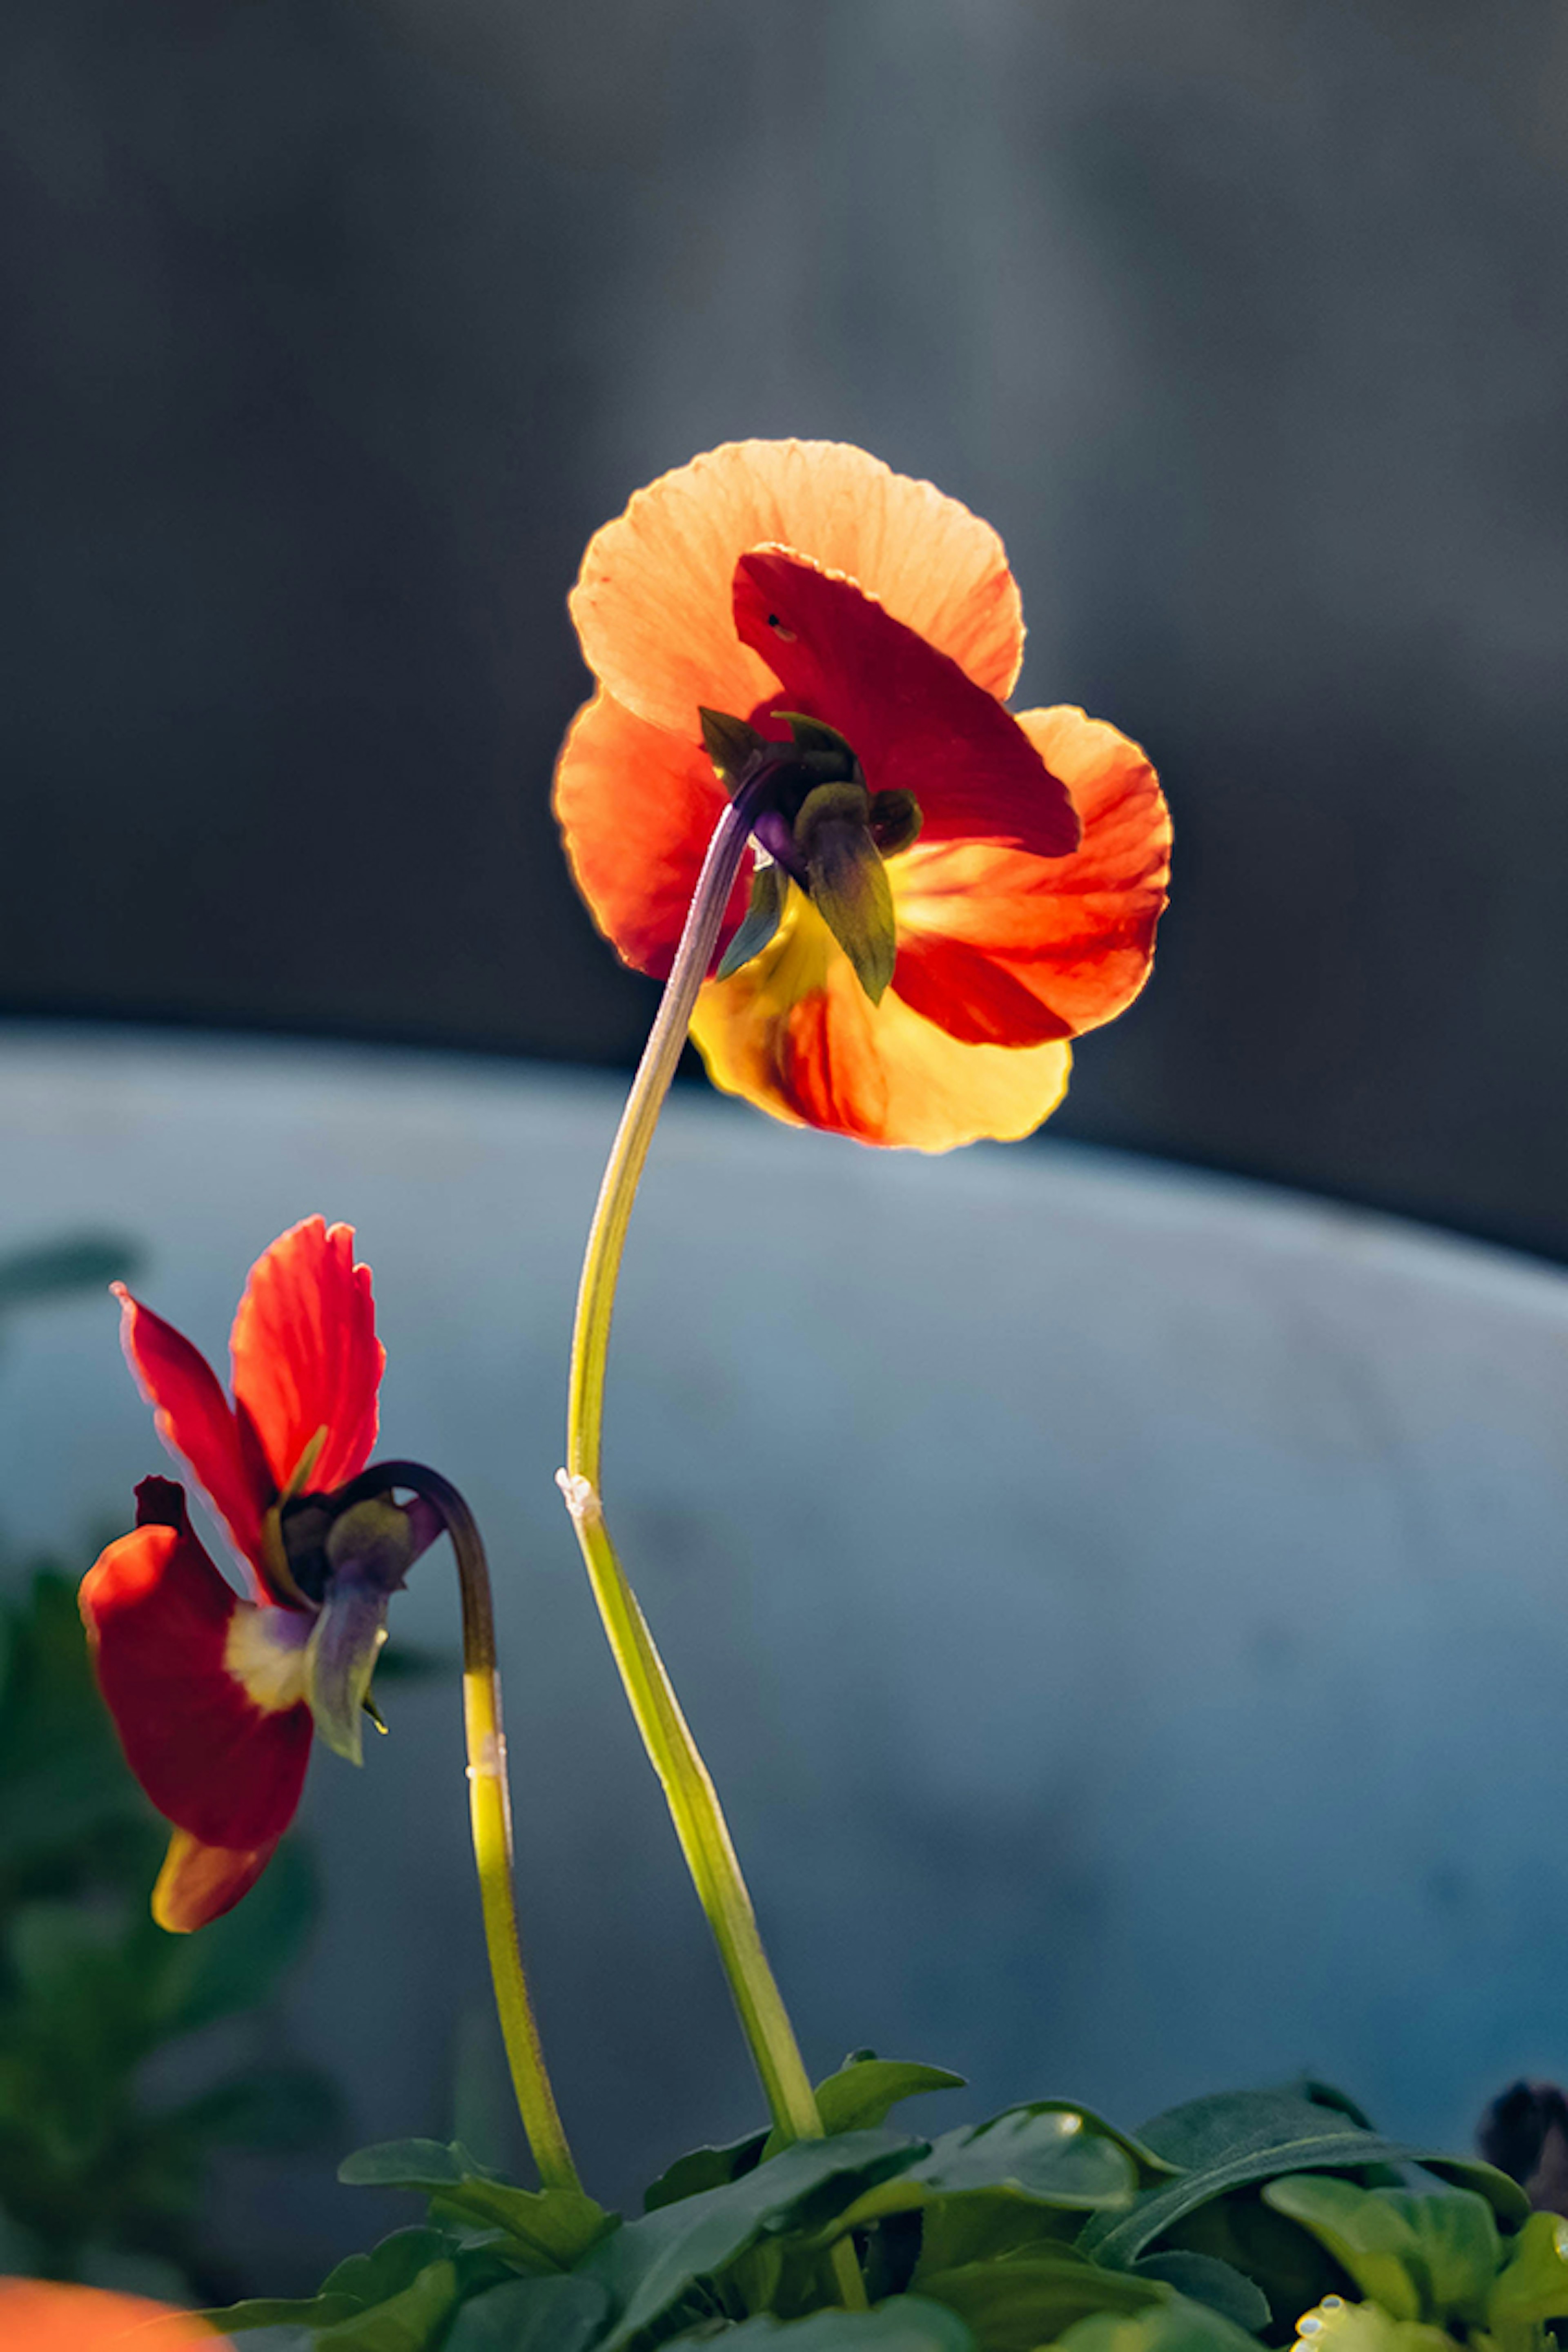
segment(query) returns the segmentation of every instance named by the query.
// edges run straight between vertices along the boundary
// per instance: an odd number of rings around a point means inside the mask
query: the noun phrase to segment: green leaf
[[[968,2324],[984,2352],[1028,2352],[1055,2340],[1078,2321],[1095,2312],[1131,2313],[1170,2298],[1170,2289],[1123,2273],[1105,2271],[1066,2246],[1044,2253],[999,2262],[976,2263],[920,2276],[920,2292],[957,2312]]]
[[[905,2168],[925,2153],[927,2145],[882,2129],[795,2144],[769,2163],[726,2185],[666,2206],[626,2225],[592,2251],[584,2268],[608,2287],[618,2316],[602,2352],[616,2352],[668,2312],[698,2282],[723,2269],[764,2232],[782,2227],[816,2229],[870,2184]]]
[[[309,2328],[325,2326],[354,2315],[360,2307],[351,2296],[323,2294],[310,2298],[250,2298],[223,2308],[209,2309],[195,2315],[227,2336],[257,2329],[291,2326]]]
[[[706,2146],[679,2158],[645,2191],[644,2209],[647,2212],[726,2184],[756,2168],[771,2134],[760,2130],[737,2142],[723,2146]]]
[[[921,2205],[921,2238],[915,2276],[986,2261],[1003,2260],[1068,2242],[1080,2224],[1076,2211],[1052,2207],[1011,2188],[994,2188],[944,2194],[931,2190]]]
[[[1223,2260],[1200,2252],[1174,2250],[1151,2255],[1135,2266],[1134,2275],[1152,2278],[1173,2287],[1178,2294],[1208,2307],[1249,2334],[1261,2335],[1272,2323],[1273,2315],[1268,2299],[1250,2277]]]
[[[452,2242],[446,2232],[424,2227],[412,2227],[394,2232],[371,2250],[347,2257],[335,2267],[322,2283],[320,2294],[352,2296],[361,2308],[384,2302],[403,2292],[425,2269],[452,2253]]]
[[[1038,2102],[1005,2111],[978,2126],[962,2126],[935,2139],[928,2155],[893,2180],[871,2189],[837,2221],[839,2234],[895,2212],[926,2206],[953,2192],[999,2189],[1054,2210],[1079,2211],[1124,2209],[1132,2202],[1138,2178],[1135,2161],[1121,2137],[1087,2113],[1064,2102]]]
[[[916,2173],[935,2187],[945,2189],[1013,2185],[1054,2204],[1085,2210],[1129,2205],[1138,2184],[1134,2161],[1118,2139],[1086,2126],[1082,2112],[1058,2102],[1039,2102],[1009,2109],[978,2126],[959,2129],[940,2137]]]
[[[489,2289],[460,2306],[441,2352],[590,2352],[608,2317],[610,2305],[607,2291],[597,2281],[578,2275],[510,2281]]]
[[[1366,2294],[1401,2321],[1460,2322],[1466,2326],[1481,2322],[1503,2253],[1491,2207],[1473,2191],[1419,2197],[1383,2188],[1366,2190],[1341,2179],[1294,2175],[1269,2182],[1262,2192],[1267,2204],[1310,2230]]]
[[[1568,2221],[1550,2212],[1532,2213],[1510,2247],[1510,2258],[1493,2283],[1488,2300],[1488,2326],[1493,2329],[1514,2323],[1544,2321],[1568,2315]]]
[[[1225,2315],[1203,2302],[1180,2298],[1129,2316],[1098,2313],[1077,2323],[1060,2338],[1060,2347],[1070,2347],[1070,2352],[1258,2352],[1253,2337],[1232,2324]]]
[[[420,2137],[374,2145],[350,2154],[340,2162],[337,2178],[343,2185],[408,2189],[432,2193],[462,2185],[470,2177],[495,2179],[496,2176],[472,2158],[460,2143],[446,2144]]]
[[[1309,2229],[1336,2259],[1367,2297],[1382,2305],[1397,2321],[1416,2321],[1424,2316],[1426,2276],[1415,2234],[1405,2220],[1373,2192],[1340,2178],[1306,2175],[1270,2180],[1261,2192],[1267,2204]]]
[[[922,2296],[900,2295],[888,2299],[868,2314],[827,2309],[785,2324],[763,2314],[723,2333],[724,2347],[766,2347],[777,2344],[786,2352],[976,2352],[975,2340],[968,2326],[952,2311]]]
[[[816,2085],[816,2095],[826,2135],[832,2136],[853,2130],[875,2127],[884,2123],[892,2108],[909,2096],[965,2087],[964,2078],[947,2071],[910,2062],[887,2061],[868,2054],[846,2061],[846,2065]],[[767,2161],[784,2145],[776,2131],[767,2136],[761,2160]]]
[[[421,2271],[407,2287],[389,2299],[320,2330],[317,2338],[318,2352],[426,2352],[439,2342],[458,2298],[457,2273],[450,2260],[439,2260]]]
[[[1159,2156],[1187,2168],[1176,2181],[1147,2190],[1124,2217],[1097,2216],[1087,2227],[1081,2242],[1100,2262],[1128,2267],[1185,2215],[1230,2190],[1295,2172],[1361,2172],[1389,2165],[1420,2164],[1441,2177],[1479,2190],[1506,2221],[1521,2220],[1529,2208],[1518,2185],[1490,2167],[1393,2140],[1350,2124],[1341,2112],[1283,2092],[1225,2094],[1171,2111],[1143,2127],[1139,2137]]]
[[[436,2219],[467,2219],[505,2231],[510,2244],[500,2250],[550,2271],[570,2269],[596,2240],[616,2225],[616,2219],[581,2192],[565,2189],[526,2191],[506,2182],[470,2156],[461,2144],[411,2139],[378,2145],[354,2153],[341,2162],[337,2178],[346,2185],[408,2189],[430,2195]]]

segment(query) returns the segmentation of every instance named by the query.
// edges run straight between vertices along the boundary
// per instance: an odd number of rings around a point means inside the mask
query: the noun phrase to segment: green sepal
[[[923,812],[914,795],[900,789],[876,792],[870,799],[869,824],[873,840],[884,857],[896,855],[912,846],[923,828]]]
[[[742,719],[700,706],[699,713],[704,747],[716,771],[730,788],[734,789],[759,751],[767,749],[767,740]]]
[[[896,926],[890,888],[882,858],[870,835],[868,820],[869,801],[864,786],[847,782],[819,784],[808,794],[795,820],[795,834],[806,863],[810,896],[836,940],[847,956],[864,992],[874,1005],[879,1003],[892,979],[897,951]]]
[[[758,863],[753,875],[748,912],[719,963],[714,977],[721,981],[731,976],[768,946],[778,930],[787,901],[790,877],[780,866],[772,861]]]
[[[334,1519],[325,1546],[331,1574],[305,1652],[305,1692],[319,1734],[332,1750],[357,1766],[363,1759],[363,1717],[375,1711],[365,1705],[377,1657],[386,1637],[385,1618],[391,1596],[402,1584],[414,1555],[414,1538],[406,1514],[389,1502],[373,1497],[352,1507]]]
[[[773,715],[788,723],[794,742],[798,751],[844,768],[844,781],[863,782],[863,775],[852,747],[843,734],[826,723],[800,713],[778,710]],[[837,780],[830,773],[822,774],[824,782]]]

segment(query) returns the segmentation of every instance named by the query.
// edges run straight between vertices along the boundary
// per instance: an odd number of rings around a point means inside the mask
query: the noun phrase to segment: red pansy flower
[[[163,1437],[220,1517],[248,1571],[253,1598],[239,1598],[190,1528],[183,1488],[160,1476],[141,1483],[135,1531],[107,1548],[84,1580],[79,1597],[101,1688],[133,1772],[174,1830],[153,1906],[165,1928],[190,1930],[233,1906],[264,1869],[298,1805],[315,1723],[334,1746],[358,1759],[360,1713],[390,1595],[413,1553],[401,1538],[345,1549],[322,1499],[363,1471],[375,1439],[384,1350],[376,1339],[369,1267],[354,1264],[353,1229],[314,1217],[281,1235],[254,1265],[231,1334],[233,1403],[193,1344],[120,1287],[124,1351]]]
[[[810,747],[782,803],[757,824],[691,1027],[715,1082],[783,1118],[880,1143],[941,1150],[984,1136],[1022,1136],[1046,1118],[1066,1090],[1071,1038],[1123,1011],[1145,981],[1168,877],[1170,823],[1152,768],[1135,743],[1075,708],[1008,711],[1024,646],[1019,598],[996,534],[959,503],[845,445],[751,441],[718,448],[654,482],[590,542],[570,606],[598,691],[575,719],[558,764],[554,802],[574,873],[598,922],[628,963],[664,976],[725,793],[700,714],[716,712],[768,742]],[[836,741],[845,763],[823,765]]]

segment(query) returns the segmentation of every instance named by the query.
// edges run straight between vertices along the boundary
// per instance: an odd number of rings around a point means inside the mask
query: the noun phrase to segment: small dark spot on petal
[[[776,614],[771,614],[768,616],[768,625],[780,637],[784,642],[792,643],[796,642],[796,633],[784,626]]]

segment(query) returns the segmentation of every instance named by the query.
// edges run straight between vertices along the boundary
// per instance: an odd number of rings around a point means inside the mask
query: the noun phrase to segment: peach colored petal
[[[1052,1035],[1077,1034],[1115,1017],[1136,996],[1148,976],[1169,877],[1171,821],[1153,771],[1141,749],[1109,725],[1067,707],[1021,714],[1019,723],[1053,771],[1066,780],[1085,824],[1081,848],[1065,858],[1042,859],[979,843],[922,843],[890,864],[900,947],[894,985],[907,1001],[961,1040],[1023,1045]]]
[[[861,583],[893,614],[959,663],[975,682],[1001,698],[1012,691],[1023,654],[1021,606],[1001,541],[991,527],[929,483],[897,475],[880,461],[847,444],[792,441],[731,443],[698,457],[644,488],[590,542],[569,604],[586,660],[602,685],[627,709],[686,736],[700,704],[743,714],[775,690],[773,675],[737,638],[731,609],[731,583],[739,556],[763,544],[791,549]]]
[[[708,843],[726,800],[724,791],[701,744],[638,719],[603,691],[576,714],[554,774],[554,806],[574,877],[599,927],[627,962],[661,979],[668,971]],[[746,852],[721,940],[721,950],[743,919],[748,902],[752,859]]]
[[[778,938],[763,954],[727,981],[704,984],[691,1028],[714,1083],[790,1123],[816,1126],[868,1142],[939,1151],[984,1138],[1014,1139],[1032,1132],[1060,1102],[1070,1071],[1070,1047],[1058,1040],[1024,1048],[960,1043],[917,1013],[891,990],[874,1009],[810,903],[796,893]]]

